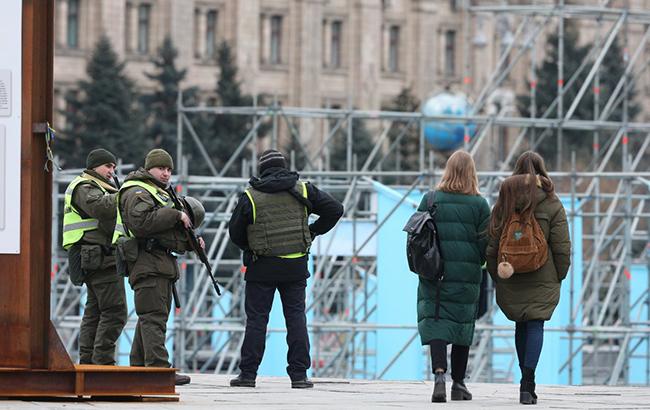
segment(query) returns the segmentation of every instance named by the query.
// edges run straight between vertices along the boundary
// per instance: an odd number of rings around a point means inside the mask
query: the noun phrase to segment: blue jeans
[[[534,370],[536,367],[541,353],[543,342],[543,334],[544,320],[529,320],[531,321],[516,322],[515,339],[516,349],[520,367],[526,367]]]

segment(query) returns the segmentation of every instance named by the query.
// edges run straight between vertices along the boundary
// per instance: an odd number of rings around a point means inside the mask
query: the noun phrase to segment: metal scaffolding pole
[[[208,257],[224,287],[224,297],[218,298],[205,283],[205,271],[194,258],[180,257],[183,274],[180,285],[184,308],[174,318],[174,363],[184,370],[231,374],[237,367],[244,332],[243,275],[239,254],[230,248],[226,227],[236,201],[257,161],[257,148],[279,146],[284,125],[307,160],[300,176],[317,182],[319,187],[343,199],[346,208],[345,221],[351,225],[352,249],[344,254],[335,253],[332,241],[321,241],[311,250],[314,266],[313,285],[308,298],[316,376],[325,377],[352,377],[379,378],[395,365],[412,340],[399,347],[388,363],[379,368],[371,336],[381,329],[417,329],[411,326],[372,322],[377,306],[377,278],[383,274],[375,256],[361,256],[368,243],[412,191],[429,189],[441,171],[434,166],[434,153],[425,138],[424,127],[431,121],[462,125],[467,131],[473,123],[478,131],[472,140],[464,142],[475,158],[489,165],[478,174],[484,195],[493,203],[500,183],[521,151],[535,147],[557,131],[557,165],[550,174],[560,196],[570,199],[569,221],[573,238],[581,235],[585,262],[582,271],[572,266],[570,282],[569,325],[545,329],[568,337],[568,361],[557,371],[568,370],[570,383],[576,381],[577,366],[589,371],[588,382],[614,384],[627,381],[631,353],[645,350],[646,369],[650,368],[650,318],[631,320],[629,312],[643,302],[630,301],[629,270],[634,263],[650,263],[650,169],[647,161],[650,142],[650,123],[629,118],[630,89],[649,64],[640,57],[650,36],[650,12],[600,6],[577,6],[557,0],[554,5],[468,5],[463,8],[464,90],[476,103],[472,112],[460,117],[452,115],[425,116],[421,113],[280,106],[276,95],[271,106],[231,107],[186,107],[178,94],[177,149],[183,192],[202,198],[207,212],[202,234],[206,239]],[[490,298],[489,311],[476,325],[476,339],[468,371],[474,381],[512,381],[515,355],[512,345],[502,350],[495,347],[513,336],[510,327],[493,325],[498,308]],[[493,16],[505,13],[517,19],[515,39],[503,52],[483,83],[472,77],[471,24],[477,13]],[[66,347],[74,354],[80,319],[79,310],[85,289],[72,286],[67,279],[67,257],[53,240],[52,317]],[[233,136],[239,143],[226,165],[218,171],[207,148],[210,136],[197,134],[188,117],[197,114],[212,116],[248,116],[254,120],[245,135]],[[494,91],[505,84],[506,77],[522,65],[530,77],[530,118],[502,112],[491,115],[482,110]],[[557,85],[551,106],[540,112],[535,66],[541,37],[551,31],[558,31]],[[574,74],[565,72],[565,20],[596,21],[597,38]],[[603,61],[614,43],[623,39],[625,71],[607,100],[600,93]],[[591,144],[592,162],[585,168],[577,155],[571,153],[571,170],[565,171],[559,166],[574,137]],[[503,128],[517,137],[507,144],[503,162],[496,162],[485,142],[492,131]],[[375,125],[374,146],[366,158],[357,156],[355,131],[360,123]],[[396,205],[385,219],[378,218],[376,184],[380,182],[396,193]],[[211,175],[189,175],[186,159],[188,144],[196,144],[200,156],[190,160],[205,160]],[[63,200],[62,189],[80,170],[55,172],[53,210],[59,209]],[[344,170],[330,169],[331,142],[336,138],[345,137]],[[578,106],[585,101],[593,84],[594,112],[593,119],[575,119]],[[294,123],[319,123],[309,145],[304,142]],[[405,140],[416,145],[413,158],[401,158],[399,152]],[[496,354],[509,356],[508,367],[496,368]],[[643,28],[634,45],[628,32],[631,25]],[[259,125],[270,120],[272,125],[269,136],[261,135]],[[578,96],[565,106],[563,96],[575,87]],[[395,124],[400,132],[388,143],[388,132]],[[608,378],[597,371],[610,361]],[[371,224],[370,235],[362,235],[361,224]],[[619,121],[611,114],[620,107],[623,113]],[[129,312],[129,328],[134,326],[135,312]],[[53,226],[58,228],[60,215],[54,212]],[[557,19],[558,27],[549,29],[547,22]],[[650,370],[645,371],[645,382],[650,385]],[[578,217],[582,223],[582,232],[576,232]],[[253,155],[240,155],[250,147]],[[581,277],[582,288],[572,281]],[[649,302],[650,291],[641,297]],[[582,352],[582,363],[575,361]],[[585,72],[587,80],[579,83]],[[286,330],[268,329],[272,333]],[[447,153],[436,153],[442,159]]]

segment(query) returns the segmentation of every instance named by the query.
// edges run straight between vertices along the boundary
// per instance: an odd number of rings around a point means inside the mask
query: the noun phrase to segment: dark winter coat
[[[229,225],[229,231],[230,237],[234,244],[244,251],[244,264],[246,268],[245,280],[250,281],[287,281],[302,280],[310,276],[307,267],[308,256],[291,259],[286,259],[272,256],[260,257],[253,262],[247,238],[247,226],[253,223],[253,210],[248,196],[244,193],[240,197],[231,217]],[[312,184],[307,183],[307,198],[311,205],[311,213],[319,215],[318,219],[309,225],[309,229],[313,236],[324,234],[334,227],[343,214],[343,207],[340,202]],[[258,190],[266,193],[281,192],[294,188],[299,179],[298,174],[282,168],[269,168],[258,178],[251,178],[250,182],[251,186]]]
[[[482,276],[481,267],[485,260],[485,251],[487,243],[487,226],[491,210],[486,200],[478,195],[469,195],[437,191],[434,203],[438,206],[434,219],[439,232],[440,248],[444,262],[444,278],[440,284],[439,317],[435,317],[436,305],[438,301],[436,297],[436,282],[420,278],[417,297],[418,327],[422,345],[427,344],[434,339],[440,339],[453,344],[468,346],[472,343]],[[428,193],[422,200],[418,210],[422,211],[426,210]]]
[[[180,221],[181,211],[171,208],[162,207],[151,195],[147,190],[136,186],[124,189],[119,194],[119,204],[123,221],[133,236],[137,238],[140,243],[137,259],[133,266],[129,266],[130,272],[129,280],[132,287],[143,278],[154,276],[175,280],[178,276],[178,268],[176,258],[164,249],[182,253],[190,249]],[[163,190],[165,186],[158,181],[148,172],[142,168],[130,173],[124,181],[139,180]],[[155,239],[159,246],[149,250],[145,249],[144,242],[150,238]]]
[[[535,199],[536,205],[534,214],[547,240],[548,246],[548,260],[538,271],[527,273],[516,273],[508,279],[500,279],[497,274],[499,239],[501,232],[494,238],[490,238],[487,250],[487,264],[488,270],[495,284],[497,303],[508,319],[518,322],[532,320],[549,320],[559,301],[561,281],[566,277],[570,264],[570,256],[571,246],[566,214],[563,206],[555,194],[549,195],[539,187]]]
[[[101,245],[105,250],[102,259],[101,268],[96,271],[87,271],[84,280],[87,283],[91,282],[95,284],[114,282],[121,279],[115,268],[115,260],[111,242],[116,220],[116,201],[117,189],[112,183],[93,170],[86,169],[83,173],[94,181],[82,182],[74,189],[72,196],[72,202],[77,210],[88,216],[98,220],[98,229],[86,231],[81,239],[80,244]],[[101,184],[106,193],[98,186]]]

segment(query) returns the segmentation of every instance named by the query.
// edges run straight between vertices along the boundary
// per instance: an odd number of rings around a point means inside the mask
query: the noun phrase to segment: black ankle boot
[[[444,372],[436,372],[434,380],[434,388],[432,398],[432,402],[446,402],[445,374]]]
[[[458,381],[454,380],[452,384],[451,391],[451,400],[453,401],[472,400],[472,395],[467,388],[463,380]]]
[[[520,404],[530,404],[532,405],[537,404],[537,396],[535,393],[535,378],[534,369],[525,367],[521,367],[522,371],[522,377],[520,387]]]

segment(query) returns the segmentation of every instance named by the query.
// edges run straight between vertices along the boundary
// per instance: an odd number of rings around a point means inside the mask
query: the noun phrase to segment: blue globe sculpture
[[[424,132],[426,140],[430,143],[435,150],[442,151],[447,151],[454,150],[460,147],[464,142],[465,130],[464,124],[458,123],[451,123],[440,121],[427,121],[424,125]],[[427,116],[449,115],[460,116],[466,115],[472,108],[464,95],[456,95],[444,92],[434,96],[426,101],[422,109],[423,114]],[[476,128],[475,124],[467,124],[467,134],[471,137],[474,133]]]

